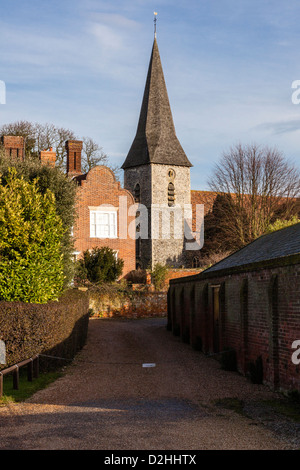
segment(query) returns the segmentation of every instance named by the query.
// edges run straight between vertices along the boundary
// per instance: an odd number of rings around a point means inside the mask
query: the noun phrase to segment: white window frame
[[[116,239],[118,235],[117,234],[118,227],[117,224],[117,210],[94,209],[90,209],[90,238],[111,239]]]

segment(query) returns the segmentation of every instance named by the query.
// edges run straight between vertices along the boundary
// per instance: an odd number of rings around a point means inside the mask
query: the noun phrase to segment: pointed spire
[[[122,168],[126,168],[153,163],[191,167],[192,166],[185,154],[177,138],[174,125],[160,57],[156,38],[155,36],[152,51],[140,114],[136,135]]]

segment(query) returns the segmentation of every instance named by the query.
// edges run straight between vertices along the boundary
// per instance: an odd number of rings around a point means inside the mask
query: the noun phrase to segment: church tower
[[[136,203],[140,204],[140,209],[137,214],[137,235],[136,248],[137,266],[144,268],[152,268],[157,263],[165,264],[175,267],[185,266],[184,226],[184,205],[191,204],[190,181],[190,169],[191,165],[176,135],[157,42],[155,34],[143,99],[136,134],[126,159],[122,167],[124,171],[124,186],[134,195]],[[147,234],[145,234],[145,220],[144,213],[147,208]]]

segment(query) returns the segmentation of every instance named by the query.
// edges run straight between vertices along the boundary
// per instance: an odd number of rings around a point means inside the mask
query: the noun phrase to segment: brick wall
[[[85,175],[79,176],[78,181],[79,185],[77,195],[77,221],[74,228],[75,250],[78,254],[86,250],[95,247],[100,247],[107,246],[118,252],[118,257],[124,260],[123,276],[135,268],[135,240],[128,237],[128,225],[134,221],[135,217],[129,215],[126,222],[128,208],[134,203],[132,195],[127,191],[121,188],[120,183],[116,181],[114,174],[110,169],[104,166],[96,166]],[[92,238],[90,232],[90,210],[100,208],[101,205],[106,206],[111,206],[117,210],[117,238]],[[124,211],[120,210],[119,203],[119,197],[125,197],[126,206]],[[122,227],[125,228],[124,238],[120,238]]]
[[[293,342],[300,339],[300,264],[269,268],[256,270],[219,277],[218,276],[198,279],[191,277],[171,282],[168,294],[168,323],[174,334],[180,334],[182,340],[187,341],[207,354],[213,354],[229,348],[236,350],[238,370],[242,373],[248,375],[250,371],[250,363],[254,364],[257,359],[261,356],[263,367],[263,379],[265,383],[276,389],[300,389],[300,366],[293,363],[291,358],[294,351],[291,347]],[[219,321],[218,328],[214,328],[214,316],[213,289],[219,286]],[[219,349],[215,349],[215,329],[218,333]]]
[[[126,294],[126,292],[104,292],[92,291],[89,295],[89,305],[94,317],[108,318],[113,317],[139,318],[148,317],[166,317],[167,313],[167,294],[163,292],[134,291]]]

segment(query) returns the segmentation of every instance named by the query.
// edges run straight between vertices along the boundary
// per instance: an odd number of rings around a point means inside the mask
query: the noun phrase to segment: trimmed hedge
[[[88,310],[89,306],[88,293],[73,289],[68,291],[57,301],[52,301],[45,304],[33,304],[18,302],[0,302],[0,340],[4,341],[6,346],[6,365],[0,365],[0,370],[37,354],[45,354],[70,359],[74,357],[77,351],[83,347],[86,341],[89,316]]]

